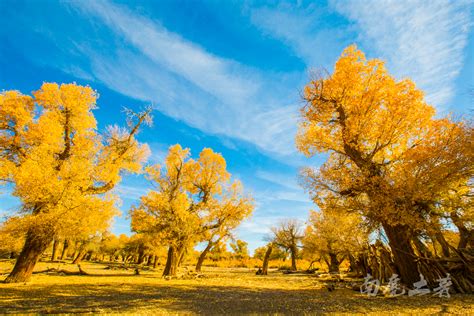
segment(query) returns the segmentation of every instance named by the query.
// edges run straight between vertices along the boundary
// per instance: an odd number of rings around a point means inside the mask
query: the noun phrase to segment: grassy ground
[[[224,269],[214,268],[204,269],[205,278],[164,280],[161,276],[161,271],[145,271],[135,277],[132,270],[105,270],[105,265],[85,263],[81,267],[95,276],[71,276],[36,274],[29,284],[0,284],[0,313],[118,313],[155,314],[271,314],[279,313],[290,314],[345,313],[400,314],[404,313],[419,314],[454,313],[465,315],[474,315],[473,295],[454,295],[450,298],[442,299],[432,296],[384,298],[386,297],[368,297],[350,289],[338,288],[330,293],[325,287],[328,280],[310,275],[285,275],[278,272],[274,272],[265,277],[255,275],[254,270],[244,269]],[[12,262],[0,262],[0,273],[6,273],[12,268]],[[40,263],[36,269],[58,268],[58,264]],[[59,268],[77,272],[76,266],[64,264]]]

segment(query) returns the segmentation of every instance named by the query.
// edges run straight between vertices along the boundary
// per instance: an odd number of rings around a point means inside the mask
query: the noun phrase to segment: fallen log
[[[68,275],[90,275],[90,274],[83,270],[79,264],[77,265],[79,270],[78,272],[77,272],[65,270],[64,269],[48,268],[45,270],[38,271],[34,271],[33,274],[40,274],[45,273],[49,274]]]

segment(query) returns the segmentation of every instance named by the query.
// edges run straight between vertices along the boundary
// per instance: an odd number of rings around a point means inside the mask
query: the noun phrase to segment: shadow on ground
[[[399,297],[390,299],[381,297],[369,298],[351,290],[339,289],[333,292],[322,289],[289,290],[267,289],[254,289],[243,287],[227,286],[189,285],[173,284],[171,280],[169,284],[102,284],[28,285],[17,287],[1,286],[0,291],[0,313],[39,313],[118,312],[177,313],[218,314],[285,313],[329,313],[338,312],[342,313],[419,312],[428,310],[432,313],[447,312],[454,312],[465,314],[472,312],[472,295],[459,295],[450,299],[442,299],[431,297]]]

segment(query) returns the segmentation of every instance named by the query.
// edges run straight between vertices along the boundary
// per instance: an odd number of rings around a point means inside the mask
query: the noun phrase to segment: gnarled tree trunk
[[[60,258],[60,260],[62,260],[66,259],[67,255],[67,252],[69,248],[70,244],[69,240],[66,239],[64,242],[63,248]]]
[[[163,272],[163,276],[174,276],[177,274],[177,270],[179,266],[179,264],[183,256],[184,251],[183,247],[170,246],[168,252],[167,260],[164,271]]]
[[[447,258],[448,257],[450,256],[450,249],[449,245],[440,230],[435,235],[436,241],[441,245],[443,256]]]
[[[55,261],[57,257],[58,249],[59,251],[60,241],[56,238],[55,237],[53,244],[52,250],[51,261]]]
[[[209,241],[206,247],[201,253],[198,259],[195,269],[196,272],[201,272],[202,265],[204,261],[207,254],[210,250],[214,244],[210,241]]]
[[[87,250],[85,245],[83,244],[81,244],[80,248],[79,248],[77,256],[74,259],[72,263],[75,264],[77,264],[81,262],[87,253]]]
[[[33,272],[34,267],[40,258],[42,254],[48,247],[51,243],[53,239],[53,235],[44,235],[38,234],[32,231],[29,231],[26,237],[24,246],[20,254],[12,271],[9,275],[4,282],[7,283],[28,282]]]
[[[329,273],[339,273],[340,260],[337,258],[337,254],[333,253],[329,253],[330,260],[329,261]]]
[[[474,229],[468,229],[465,225],[463,221],[461,219],[456,213],[457,212],[453,212],[452,214],[451,212],[451,218],[453,222],[458,229],[459,231],[460,239],[457,248],[460,249],[470,248],[474,248]]]
[[[291,263],[292,261],[291,270],[293,271],[297,271],[296,259],[297,255],[297,248],[296,246],[292,246],[290,249],[291,257]]]
[[[265,253],[265,255],[263,261],[262,270],[261,275],[267,275],[268,273],[268,267],[271,253],[272,253],[273,248],[273,244],[269,244]]]
[[[144,246],[140,244],[138,251],[138,257],[137,264],[143,264],[145,260],[145,250]]]
[[[395,265],[398,271],[397,271],[403,283],[409,287],[412,287],[415,282],[419,281],[419,273],[417,268],[416,255],[411,244],[412,235],[411,232],[407,226],[399,225],[394,226],[384,223],[383,227],[389,241],[390,248],[391,248]]]

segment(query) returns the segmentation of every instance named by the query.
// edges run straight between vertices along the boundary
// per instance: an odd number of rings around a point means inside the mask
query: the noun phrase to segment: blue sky
[[[100,93],[96,114],[100,127],[123,121],[122,106],[137,109],[150,102],[156,108],[153,128],[145,128],[138,138],[150,145],[152,152],[150,163],[161,162],[169,146],[176,143],[189,148],[195,156],[205,147],[211,147],[226,158],[230,172],[244,183],[245,189],[253,194],[257,207],[252,217],[238,229],[237,236],[249,242],[250,250],[262,245],[270,227],[285,218],[297,218],[304,221],[313,205],[297,183],[298,168],[305,165],[318,166],[325,158],[321,156],[308,159],[295,151],[294,140],[299,109],[302,105],[300,93],[312,70],[324,68],[330,70],[345,46],[355,43],[371,58],[376,57],[386,60],[389,70],[398,78],[409,76],[426,92],[426,99],[442,114],[451,113],[462,115],[473,109],[474,74],[473,1],[317,1],[313,2],[237,1],[86,1],[40,1],[0,0],[0,90],[16,89],[26,94],[39,88],[42,82],[75,82],[93,87]],[[123,201],[121,208],[124,215],[116,219],[112,230],[116,233],[129,233],[128,210],[150,186],[143,176],[127,176],[117,189]],[[19,203],[7,193],[0,196],[0,211],[7,214],[14,211]]]

